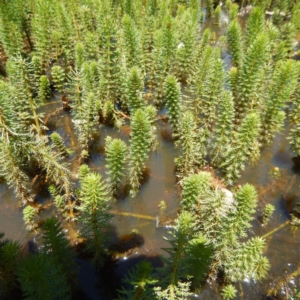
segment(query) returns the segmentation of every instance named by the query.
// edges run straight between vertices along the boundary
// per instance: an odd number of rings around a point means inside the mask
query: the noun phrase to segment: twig
[[[56,114],[60,111],[63,110],[63,107],[59,108],[58,108],[48,115],[45,120],[44,123],[46,125],[50,118]]]

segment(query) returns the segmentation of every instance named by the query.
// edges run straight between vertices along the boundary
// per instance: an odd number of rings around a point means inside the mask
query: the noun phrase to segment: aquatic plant
[[[239,176],[240,171],[244,168],[244,165],[248,158],[256,154],[259,148],[257,140],[259,136],[260,124],[260,119],[258,113],[249,113],[244,119],[242,123],[239,128],[238,132],[234,135],[231,147],[229,147],[224,156],[224,160],[220,163],[219,167],[222,169],[224,182],[231,184],[237,180]]]
[[[11,290],[17,286],[17,281],[16,272],[19,261],[21,257],[21,252],[22,248],[20,243],[11,240],[5,239],[3,241],[4,233],[0,233],[0,295],[4,300],[8,296]]]
[[[122,296],[118,299],[151,299],[154,297],[153,290],[150,286],[154,285],[158,280],[154,278],[152,274],[153,272],[153,268],[150,262],[146,261],[142,261],[136,265],[133,269],[128,272],[128,274],[123,281],[125,284],[129,284],[132,288],[130,289],[126,289],[124,288],[118,292],[121,294],[126,296],[124,297]]]
[[[168,116],[168,120],[174,132],[176,133],[178,129],[181,111],[181,101],[182,103],[181,95],[180,86],[175,76],[173,75],[168,75],[165,82],[164,88],[165,100],[166,106],[168,110],[167,112]]]
[[[230,300],[235,298],[237,294],[237,290],[236,289],[233,285],[229,284],[230,285],[227,285],[223,288],[222,292],[222,296],[224,300]]]
[[[133,115],[136,110],[144,108],[145,104],[146,104],[144,99],[143,94],[144,85],[141,72],[137,67],[132,67],[129,71],[127,83],[127,95],[126,93],[127,101],[127,105],[131,115]]]
[[[29,231],[36,231],[38,227],[36,216],[37,214],[37,210],[33,207],[29,205],[27,205],[23,210],[23,219],[26,226],[26,229]]]
[[[263,79],[261,70],[268,60],[270,48],[269,47],[269,40],[267,35],[262,32],[257,35],[253,41],[249,46],[245,55],[244,61],[242,66],[238,73],[237,87],[236,108],[236,119],[240,122],[244,118],[246,113],[250,110],[259,107],[260,103],[258,102],[260,99],[256,97],[257,89],[259,85]]]
[[[66,147],[62,138],[57,132],[53,132],[50,136],[53,144],[55,145],[55,147],[59,152],[61,154],[65,156],[69,155],[68,154]]]
[[[266,104],[266,108],[262,120],[262,137],[261,139],[263,143],[270,144],[273,138],[275,133],[279,131],[283,127],[283,123],[285,118],[285,113],[282,109],[285,107],[286,103],[291,97],[295,90],[298,81],[299,73],[299,69],[298,64],[290,60],[286,61],[280,61],[276,64],[272,79],[272,83],[270,87],[269,99]]]
[[[81,213],[78,219],[81,225],[80,236],[84,241],[84,250],[93,257],[92,261],[97,266],[102,266],[104,259],[107,254],[106,243],[109,238],[109,234],[111,227],[109,223],[111,216],[108,212],[108,204],[109,198],[108,188],[99,174],[91,172],[86,174],[81,180],[80,197],[81,204],[78,208]]]
[[[47,76],[43,75],[40,78],[39,90],[38,94],[39,92],[38,98],[39,96],[39,100],[41,103],[45,103],[48,99],[50,95],[50,89],[49,82]]]
[[[246,34],[245,33],[246,41],[246,46],[248,47],[254,42],[258,35],[264,31],[265,20],[264,17],[264,11],[259,7],[254,7],[247,21]]]
[[[179,124],[178,131],[176,137],[178,137],[175,144],[180,151],[180,156],[175,159],[175,163],[178,170],[178,177],[181,178],[195,172],[199,168],[205,164],[206,149],[205,146],[206,138],[205,134],[203,130],[198,130],[196,124],[192,111],[187,111],[182,114],[181,120]]]
[[[71,299],[70,290],[64,273],[56,265],[52,259],[50,259],[48,254],[44,253],[38,253],[34,254],[30,254],[23,258],[21,262],[18,266],[17,272],[18,280],[20,283],[23,294],[26,299],[31,300],[40,300]]]
[[[137,192],[140,185],[140,180],[142,176],[143,171],[145,167],[145,163],[148,157],[150,151],[151,141],[151,125],[148,113],[144,110],[138,109],[132,117],[131,122],[131,135],[129,151],[129,181],[131,189],[131,194],[134,196]]]
[[[65,86],[66,76],[64,71],[62,67],[58,65],[56,65],[52,67],[51,71],[52,79],[53,84],[54,82],[54,86],[60,93],[64,93],[65,91]]]
[[[122,140],[118,139],[112,139],[111,137],[107,137],[105,143],[105,149],[107,165],[108,171],[107,173],[109,177],[108,181],[111,188],[114,194],[116,193],[121,184],[125,174],[125,166],[127,155],[127,146]]]
[[[216,119],[216,123],[213,130],[213,134],[214,138],[210,141],[211,155],[211,165],[218,167],[219,163],[225,159],[224,155],[230,144],[232,140],[234,123],[233,124],[234,118],[234,104],[232,94],[230,91],[222,91],[221,98]]]
[[[227,40],[230,52],[232,56],[232,65],[238,68],[242,66],[243,59],[244,55],[243,46],[243,40],[242,29],[240,24],[237,20],[233,20],[229,25],[227,31]]]
[[[122,22],[122,36],[123,40],[126,59],[127,64],[129,68],[136,66],[140,66],[141,62],[142,55],[142,51],[140,37],[139,32],[135,24],[134,25],[134,20],[127,14],[126,13],[123,17]]]
[[[275,210],[275,209],[274,205],[270,204],[267,204],[264,209],[263,214],[263,218],[262,220],[264,225],[267,225],[271,217]]]
[[[75,253],[72,248],[68,240],[64,235],[64,231],[60,222],[56,218],[52,217],[47,219],[43,225],[42,229],[43,237],[43,251],[55,265],[64,274],[70,288],[76,286],[78,278],[78,270],[75,259]]]
[[[81,105],[77,107],[74,113],[74,123],[80,145],[81,151],[81,157],[86,159],[89,155],[89,143],[92,139],[95,128],[98,123],[98,119],[99,119],[97,111],[95,108],[96,104],[96,95],[91,92],[87,93],[84,93],[81,99]]]

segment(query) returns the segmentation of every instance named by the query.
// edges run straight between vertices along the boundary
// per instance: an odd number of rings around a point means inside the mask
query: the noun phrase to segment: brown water
[[[141,188],[136,198],[123,197],[112,203],[112,209],[114,213],[113,222],[117,236],[123,237],[133,232],[140,237],[136,247],[118,255],[120,260],[116,268],[117,276],[122,276],[131,264],[143,256],[157,261],[157,256],[165,253],[161,248],[169,245],[162,237],[167,235],[167,228],[157,226],[155,218],[158,214],[158,204],[163,199],[167,205],[165,218],[175,219],[179,203],[179,198],[174,171],[174,159],[176,155],[176,151],[170,137],[170,129],[164,121],[158,121],[158,127],[157,134],[158,146],[157,150],[151,153],[147,165],[149,176]],[[273,144],[263,149],[258,163],[254,166],[248,165],[242,173],[241,178],[237,184],[251,183],[257,188],[259,195],[258,208],[250,235],[256,235],[261,236],[283,223],[290,218],[290,214],[299,200],[300,184],[300,171],[295,169],[292,161],[293,157],[290,151],[286,138],[289,128],[288,124],[285,130],[276,136]],[[246,282],[237,286],[239,293],[238,299],[266,299],[264,293],[276,282],[297,269],[300,262],[300,231],[293,230],[289,225],[267,238],[267,246],[265,252],[271,263],[271,268],[268,278],[260,283]],[[26,245],[28,241],[36,238],[27,232],[22,218],[22,210],[13,193],[4,183],[0,183],[0,231],[4,231],[6,238],[17,240]],[[76,151],[69,158],[74,181],[77,182],[76,175],[78,167],[78,144],[74,129],[69,112],[60,111],[49,119],[48,125],[50,130],[56,130],[63,138],[68,146]],[[104,151],[105,139],[107,135],[118,137],[127,142],[129,138],[129,128],[128,124],[122,127],[120,131],[108,126],[99,126],[93,145],[91,158],[88,163],[91,168],[106,177],[106,173]],[[109,299],[110,296],[100,296],[101,292],[94,291],[92,287],[98,284],[92,268],[85,262],[81,262],[82,267],[81,274],[83,287],[91,299]],[[259,220],[263,209],[268,202],[276,206],[276,210],[268,226],[262,226]],[[214,285],[207,284],[196,299],[219,299],[219,292]],[[300,284],[299,276],[284,286],[279,295],[279,299],[288,299],[288,293]],[[62,106],[57,96],[41,109],[47,115]],[[40,213],[40,221],[51,215],[59,215],[54,206]],[[72,222],[65,225],[71,240],[74,239],[74,232],[79,229]],[[50,196],[44,190],[37,199],[45,205],[51,202]],[[276,179],[270,176],[270,171],[277,166],[280,170],[280,176]],[[221,33],[209,19],[204,27],[209,27],[219,34]],[[228,54],[224,53],[224,58],[228,67],[230,63]],[[130,213],[143,216],[126,216],[121,213]],[[89,273],[92,279],[87,280],[84,272]],[[127,258],[132,263],[125,264]]]

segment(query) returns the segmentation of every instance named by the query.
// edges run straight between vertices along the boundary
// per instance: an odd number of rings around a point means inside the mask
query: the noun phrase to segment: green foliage
[[[266,257],[262,256],[262,252],[265,246],[265,241],[259,237],[255,237],[244,243],[239,244],[237,248],[231,252],[231,256],[228,260],[224,265],[225,274],[228,279],[234,282],[248,278],[256,280],[260,280],[266,277],[268,271],[270,267],[269,261]]]
[[[136,110],[139,109],[144,108],[145,104],[145,100],[143,98],[143,94],[144,84],[140,70],[136,67],[133,67],[129,72],[127,83],[127,103],[130,113],[133,115]]]
[[[178,171],[178,175],[180,178],[196,172],[196,170],[205,164],[205,159],[206,153],[205,144],[206,138],[204,132],[198,129],[192,112],[191,111],[187,111],[182,114],[181,121],[178,128],[178,133],[176,136],[179,138],[176,142],[176,146],[180,151],[180,156],[175,159],[175,163]]]
[[[289,141],[291,151],[298,156],[300,155],[300,125],[299,123],[293,128],[292,128],[287,138]]]
[[[237,294],[237,290],[236,289],[233,285],[229,284],[230,285],[225,286],[222,291],[222,296],[224,300],[230,300],[235,298]]]
[[[119,291],[122,295],[125,295],[125,297],[122,296],[120,299],[139,299],[141,300],[154,299],[153,290],[149,287],[158,281],[152,277],[151,273],[153,272],[153,268],[150,262],[142,261],[136,265],[132,270],[128,272],[128,274],[123,281],[125,284],[129,284],[133,289],[128,290],[124,288]]]
[[[217,26],[220,26],[221,19],[222,9],[220,5],[218,5],[215,10],[214,13],[214,19],[215,19],[214,21]]]
[[[218,110],[217,118],[213,133],[213,138],[211,142],[211,164],[217,167],[219,163],[225,159],[224,155],[226,151],[231,143],[233,134],[234,109],[234,104],[232,94],[230,91],[223,91]]]
[[[125,174],[125,166],[127,151],[127,146],[122,140],[118,139],[112,139],[111,137],[107,137],[106,140],[105,148],[107,165],[109,178],[109,184],[113,192],[116,193],[118,188],[120,187]]]
[[[207,189],[212,178],[211,174],[207,172],[199,172],[201,173],[193,174],[189,175],[189,176],[184,178],[182,183],[183,187],[182,194],[182,199],[181,204],[185,210],[188,210],[192,211],[197,209],[198,204],[198,200],[201,193],[203,193],[203,190]]]
[[[21,252],[22,248],[20,243],[9,240],[3,240],[4,233],[0,233],[0,295],[4,300],[11,290],[17,286],[16,277],[16,272],[19,261],[21,257]]]
[[[229,47],[230,52],[232,56],[232,65],[238,68],[242,66],[243,58],[244,55],[243,50],[243,44],[242,29],[240,24],[237,20],[233,20],[229,25],[227,31],[227,39]]]
[[[43,75],[40,77],[39,92],[39,100],[41,103],[45,103],[49,97],[50,92],[50,88],[49,83],[47,76]]]
[[[69,287],[66,281],[65,274],[58,268],[53,260],[49,258],[48,254],[42,253],[33,254],[35,255],[30,254],[26,256],[19,265],[17,270],[18,280],[20,283],[22,291],[23,291],[24,299],[29,300],[45,300],[66,299],[71,299]]]
[[[265,207],[265,208],[263,212],[263,224],[267,225],[273,213],[274,213],[275,209],[274,205],[270,204],[267,204]]]
[[[81,181],[89,172],[90,174],[90,169],[88,165],[84,164],[80,166],[78,172],[78,176]]]
[[[140,184],[140,180],[143,174],[142,174],[145,167],[145,163],[148,157],[150,151],[151,141],[151,122],[148,113],[144,110],[138,109],[132,117],[131,122],[131,138],[130,143],[129,166],[129,176],[131,191],[132,196],[135,196],[139,188]]]
[[[290,99],[295,90],[298,81],[299,73],[299,65],[289,59],[288,61],[280,61],[276,64],[270,88],[269,98],[267,103],[265,112],[263,116],[262,123],[262,139],[263,143],[270,144],[273,138],[275,133],[279,131],[283,127],[283,123],[285,118],[285,114],[282,110],[285,106],[286,102]]]
[[[25,223],[26,227],[27,230],[32,231],[36,231],[38,226],[36,220],[36,214],[37,212],[35,208],[29,205],[23,209],[23,219]]]
[[[128,66],[128,67],[139,66],[141,65],[141,51],[142,51],[141,47],[140,36],[137,28],[132,19],[129,15],[125,14],[122,20],[123,30],[123,40],[126,59]]]
[[[233,139],[232,144],[225,153],[224,157],[224,161],[220,164],[220,168],[221,168],[224,175],[224,181],[231,184],[237,180],[239,176],[240,171],[244,169],[244,165],[248,158],[256,154],[257,150],[259,146],[257,140],[259,135],[260,125],[260,119],[257,113],[249,113],[244,119]]]
[[[69,155],[68,154],[68,153],[63,140],[61,136],[56,132],[53,132],[50,137],[51,137],[52,142],[57,150],[58,150],[58,152],[65,156]]]
[[[249,47],[256,40],[258,35],[264,31],[264,27],[265,23],[264,18],[264,11],[259,7],[254,7],[249,17],[247,22],[246,35],[246,46]]]
[[[207,74],[202,82],[202,87],[200,93],[200,107],[199,109],[202,116],[200,123],[202,123],[204,128],[211,130],[215,123],[216,119],[216,112],[218,104],[221,102],[223,89],[224,89],[225,73],[224,64],[223,60],[220,59],[220,55],[219,51],[215,50],[212,63],[210,66],[210,72]]]
[[[244,62],[242,67],[238,74],[237,89],[236,114],[239,121],[243,119],[248,111],[255,108],[259,105],[256,95],[258,87],[262,80],[263,80],[261,71],[268,60],[269,54],[269,43],[268,36],[264,33],[259,33],[253,41],[249,46],[245,56]]]
[[[177,48],[176,60],[177,60],[176,72],[177,76],[182,82],[186,82],[188,77],[191,72],[193,67],[194,51],[196,45],[197,27],[197,23],[193,19],[192,12],[194,11],[190,10],[186,10],[182,19],[180,24],[179,22],[180,30],[183,29],[183,32],[180,38],[180,42]]]
[[[20,57],[15,58],[11,58],[7,63],[7,70],[9,75],[10,81],[14,86],[15,90],[13,96],[16,97],[16,110],[19,116],[22,123],[27,126],[31,125],[31,122],[34,122],[35,124],[31,126],[40,136],[41,134],[41,128],[39,116],[37,112],[37,105],[33,95],[37,90],[37,85],[35,81],[34,72],[34,67],[32,63],[27,60]]]
[[[175,76],[173,75],[169,75],[166,79],[164,87],[165,101],[168,111],[167,113],[169,122],[172,127],[173,131],[176,133],[179,124],[181,109],[181,101],[182,103],[181,95],[180,86]]]
[[[104,19],[102,25],[99,30],[100,30],[101,48],[100,47],[101,61],[100,66],[101,77],[100,82],[102,82],[104,88],[101,90],[104,100],[110,100],[115,103],[117,101],[119,92],[119,80],[120,75],[119,56],[120,56],[119,51],[117,43],[117,25],[113,15],[104,15]]]
[[[95,265],[99,266],[103,264],[104,257],[107,255],[106,243],[109,238],[109,234],[111,227],[109,223],[111,216],[108,212],[108,203],[109,199],[108,188],[103,181],[100,175],[91,172],[81,179],[81,185],[80,196],[81,206],[77,208],[82,212],[78,218],[81,225],[80,236],[85,240],[85,251],[93,256],[92,260]]]
[[[66,76],[64,71],[63,68],[58,65],[54,65],[51,70],[52,80],[56,89],[61,93],[64,93],[65,89],[65,86]]]
[[[28,176],[24,172],[21,168],[22,161],[20,161],[20,157],[18,157],[18,153],[15,150],[12,144],[6,143],[0,139],[0,176],[5,178],[9,186],[14,189],[15,192],[18,199],[22,201],[23,204],[34,201],[30,193],[31,190]]]
[[[95,128],[98,122],[99,117],[96,108],[95,110],[96,101],[96,97],[94,93],[84,93],[84,94],[81,100],[81,105],[77,107],[74,113],[75,115],[75,121],[74,119],[75,128],[77,132],[81,150],[81,156],[84,158],[88,156],[89,152],[89,143],[92,139]]]
[[[77,279],[78,273],[77,266],[75,260],[75,254],[68,240],[65,236],[61,223],[56,219],[52,217],[46,220],[43,226],[43,244],[44,246],[43,251],[53,262],[57,268],[61,270],[68,282],[68,286],[73,285],[74,287],[77,283]]]

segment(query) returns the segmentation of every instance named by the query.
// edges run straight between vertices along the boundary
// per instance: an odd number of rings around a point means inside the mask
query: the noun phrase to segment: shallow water
[[[158,121],[157,139],[159,145],[156,151],[151,152],[147,165],[148,175],[136,198],[122,197],[111,204],[114,213],[113,222],[118,237],[122,240],[133,232],[139,239],[136,246],[116,255],[121,259],[114,267],[116,272],[111,276],[121,277],[127,270],[139,260],[145,257],[159,264],[157,256],[165,252],[161,249],[169,244],[162,238],[167,235],[167,229],[162,226],[157,227],[158,204],[162,200],[166,201],[167,207],[164,219],[175,219],[179,203],[179,198],[174,171],[175,167],[174,160],[176,153],[170,134],[170,127],[163,121]],[[300,172],[295,170],[291,154],[286,138],[289,128],[288,124],[285,130],[276,136],[273,145],[262,149],[260,160],[256,165],[247,165],[241,177],[237,184],[251,183],[257,188],[259,196],[258,208],[249,236],[255,235],[262,236],[288,220],[299,198],[300,187]],[[245,282],[237,287],[239,291],[239,299],[265,299],[264,294],[277,280],[294,271],[300,263],[300,231],[292,230],[291,226],[286,226],[268,238],[265,253],[270,260],[271,268],[268,278],[261,283]],[[22,216],[22,210],[12,191],[4,183],[0,183],[0,231],[5,231],[5,237],[15,240],[19,240],[24,246],[34,238],[26,231]],[[78,157],[79,152],[77,140],[69,112],[61,110],[49,119],[48,125],[50,132],[56,130],[64,139],[67,147],[73,148],[74,152],[69,159],[75,185],[77,181]],[[127,123],[119,131],[109,126],[99,126],[98,131],[92,146],[92,153],[88,164],[93,170],[101,173],[105,179],[106,175],[104,149],[106,135],[120,138],[128,143],[129,137],[129,127]],[[81,275],[83,287],[91,299],[109,299],[110,296],[101,296],[101,291],[92,290],[95,285],[99,286],[94,270],[86,262],[81,261],[82,268]],[[276,210],[268,226],[262,226],[259,220],[264,207],[268,203],[274,204]],[[211,286],[207,285],[196,299],[218,299],[218,295]],[[40,109],[47,115],[62,106],[57,95],[52,101]],[[300,287],[299,276],[280,292],[279,299],[287,299],[287,293],[296,286]],[[53,206],[41,212],[39,220],[45,219],[51,215],[59,215]],[[70,239],[74,239],[74,232],[79,229],[72,223],[64,223]],[[51,201],[49,193],[45,192],[38,195],[38,201],[46,205]],[[278,167],[281,175],[277,178],[271,177],[270,172],[274,167]],[[209,19],[203,27],[208,27],[215,31],[219,29]],[[230,56],[225,52],[223,56],[228,69],[230,63]],[[121,215],[122,213],[130,213],[136,216]],[[88,280],[84,272],[90,275]]]

